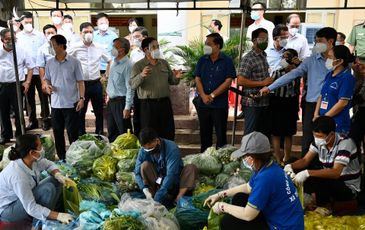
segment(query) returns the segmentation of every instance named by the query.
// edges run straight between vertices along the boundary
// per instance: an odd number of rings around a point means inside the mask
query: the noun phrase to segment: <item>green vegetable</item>
[[[220,225],[221,219],[222,219],[224,215],[222,214],[218,215],[214,213],[212,209],[211,209],[209,213],[208,220],[208,229],[211,230],[220,230]]]
[[[82,199],[78,190],[77,186],[71,185],[67,187],[65,186],[63,186],[63,194],[64,208],[67,212],[69,210],[78,215],[80,214],[79,210],[79,206]]]
[[[202,154],[189,155],[187,156],[182,160],[184,161],[184,165],[188,164],[192,164],[196,165],[199,170],[200,173],[211,176],[217,174],[221,171],[222,165],[217,158],[206,152]]]
[[[222,172],[229,175],[232,175],[240,169],[241,165],[239,161],[233,161],[229,163],[224,165],[223,167],[223,171]]]
[[[193,195],[198,195],[198,194],[207,192],[213,189],[215,189],[215,187],[211,185],[207,185],[203,183],[201,184],[199,184],[194,190]]]
[[[117,184],[122,192],[129,192],[134,191],[138,189],[138,187],[135,181],[135,177],[133,172],[123,172],[119,171],[116,175],[116,178],[118,182]]]
[[[105,140],[104,142],[101,136],[96,136],[89,134],[85,134],[81,136],[77,139],[83,141],[94,141],[97,146],[102,150],[106,145]]]
[[[112,147],[113,151],[111,156],[119,160],[126,159],[132,159],[137,157],[139,149],[117,149]]]
[[[137,137],[131,133],[129,129],[128,132],[121,135],[117,137],[115,141],[112,144],[112,149],[113,151],[123,149],[137,149],[140,147],[139,144]]]
[[[85,200],[93,200],[104,203],[107,205],[113,205],[119,202],[119,197],[120,193],[117,187],[117,186],[112,183],[104,181],[94,178],[86,178],[88,179],[83,179],[77,184],[80,194],[84,201]]]
[[[118,162],[117,166],[119,170],[119,171],[124,172],[132,172],[134,170],[136,162],[136,157],[132,158],[134,159],[123,159]]]
[[[40,140],[44,149],[45,153],[45,158],[52,161],[55,161],[56,153],[55,143],[50,135],[42,135],[40,138]]]
[[[123,217],[119,217],[108,220],[105,221],[103,230],[144,230],[144,227],[142,223],[138,220],[132,217],[128,216],[121,216]]]
[[[192,198],[192,204],[197,208],[203,210],[207,210],[207,212],[210,208],[206,206],[202,206],[204,205],[204,201],[211,195],[218,193],[218,192],[222,190],[216,189],[214,189],[207,192],[198,194],[199,195],[194,195]]]
[[[199,183],[200,183],[213,186],[215,185],[215,179],[212,178],[208,176],[199,176]]]
[[[93,164],[93,172],[95,176],[102,180],[110,181],[114,179],[116,171],[116,166],[117,162],[114,158],[110,156],[105,155],[95,160]]]
[[[221,173],[216,176],[215,184],[217,188],[223,188],[225,184],[229,181],[230,177],[230,175],[223,173]]]

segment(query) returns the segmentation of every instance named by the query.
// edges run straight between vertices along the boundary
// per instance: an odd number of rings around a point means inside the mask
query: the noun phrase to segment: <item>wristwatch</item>
[[[81,95],[80,100],[85,100],[85,98],[86,97],[82,96]]]
[[[215,96],[212,92],[210,95],[214,100]]]

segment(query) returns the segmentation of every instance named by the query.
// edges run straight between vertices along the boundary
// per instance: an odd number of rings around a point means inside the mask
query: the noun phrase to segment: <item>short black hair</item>
[[[113,43],[117,41],[119,41],[121,43],[121,47],[124,48],[125,52],[125,54],[128,54],[130,49],[130,43],[127,39],[120,37],[115,39],[114,38]]]
[[[157,41],[154,37],[148,37],[144,39],[143,40],[141,44],[142,51],[143,50],[149,46],[149,44],[156,40]]]
[[[108,19],[109,19],[108,15],[105,13],[101,12],[96,15],[96,20],[100,20],[99,19],[104,17]]]
[[[277,24],[279,25],[276,25],[272,32],[273,38],[278,37],[279,37],[282,31],[288,31],[288,27],[286,25],[282,24]]]
[[[128,25],[133,22],[136,22],[137,26],[138,24],[138,20],[135,18],[130,18],[128,21]]]
[[[335,43],[337,39],[337,32],[334,28],[330,27],[326,27],[322,28],[316,32],[316,37],[321,38],[326,38],[327,41],[331,39],[333,40],[333,46],[335,46]]]
[[[51,9],[50,14],[51,17],[52,15],[52,13],[56,11],[60,11],[61,12],[61,16],[63,16],[64,15],[62,10],[54,8],[55,9]]]
[[[287,50],[286,48],[284,52],[288,52],[292,55],[292,59],[294,57],[298,57],[298,53],[295,49],[289,48]]]
[[[268,31],[266,29],[262,28],[259,28],[253,31],[252,32],[251,40],[253,41],[253,40],[258,38],[260,33],[264,33],[268,34]]]
[[[158,133],[153,129],[148,127],[141,129],[139,136],[139,141],[142,146],[147,144],[153,141],[158,138],[159,138]]]
[[[25,135],[18,136],[16,139],[15,147],[11,147],[8,158],[13,161],[13,160],[22,159],[26,157],[29,153],[29,152],[33,150],[37,150],[37,140],[39,140],[39,139],[38,135],[32,134],[23,134]]]
[[[336,33],[344,40],[346,39],[346,35],[344,33],[340,32]]]
[[[286,22],[288,25],[293,17],[294,18],[298,17],[300,20],[300,16],[297,14],[291,14],[287,17]]]
[[[259,1],[255,2],[251,5],[253,6],[259,4],[260,4],[263,10],[266,10],[266,4],[262,2],[257,2]]]
[[[67,14],[67,15],[64,16],[64,19],[69,19],[73,21],[73,17],[72,16]]]
[[[323,133],[327,135],[332,132],[335,132],[336,130],[336,124],[333,118],[328,116],[321,116],[314,120],[314,121],[312,125],[313,129],[314,132]]]
[[[80,31],[81,33],[83,29],[89,27],[90,27],[94,28],[92,24],[89,22],[84,22],[80,24]]]
[[[66,48],[67,41],[65,37],[62,35],[58,34],[53,36],[52,35],[51,40],[53,40],[59,45],[63,45],[63,46],[66,51],[67,46]]]
[[[206,36],[208,39],[208,37],[213,38],[213,40],[214,44],[219,45],[220,49],[224,48],[223,47],[223,43],[224,44],[222,36],[218,33],[212,33]]]
[[[220,31],[223,26],[220,20],[216,19],[213,19],[212,21],[216,27],[217,25],[218,27],[218,28]]]
[[[43,27],[43,32],[45,35],[45,31],[48,29],[53,28],[56,32],[57,34],[57,29],[54,25],[50,24],[48,24]]]
[[[1,29],[0,36],[2,40],[5,38],[6,33],[10,32],[10,29],[8,28],[6,28],[2,30]]]
[[[33,20],[33,14],[31,12],[27,11],[25,12],[21,15],[25,18],[32,18]]]
[[[141,26],[138,26],[132,33],[136,32],[140,32],[143,37],[148,37],[148,31],[145,27]]]
[[[351,63],[355,61],[355,59],[354,55],[350,53],[350,51],[348,47],[344,45],[337,45],[339,46],[334,46],[332,50],[333,50],[334,55],[336,59],[343,59],[343,61],[342,65],[346,68],[348,67],[349,63]]]

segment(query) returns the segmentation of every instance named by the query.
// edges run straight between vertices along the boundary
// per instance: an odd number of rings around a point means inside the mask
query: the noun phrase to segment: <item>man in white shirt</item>
[[[292,14],[287,17],[287,19],[286,23],[289,30],[289,37],[288,42],[285,48],[291,48],[297,51],[299,56],[299,59],[302,60],[310,56],[310,52],[307,39],[302,35],[299,32],[299,28],[301,23],[299,14]]]
[[[47,97],[42,91],[42,87],[41,80],[39,74],[39,68],[37,67],[33,69],[33,75],[29,90],[27,94],[27,108],[29,117],[28,120],[28,124],[25,129],[28,130],[38,128],[38,122],[36,114],[35,89],[37,89],[38,94],[41,105],[41,117],[43,121],[47,120],[50,114]],[[26,50],[29,56],[33,63],[36,63],[37,54],[40,47],[47,41],[43,34],[33,28],[33,16],[31,12],[23,12],[24,19],[22,20],[22,24],[24,28],[22,32],[17,36],[19,46]],[[26,74],[26,72],[23,73]]]
[[[52,23],[57,29],[57,31],[60,31],[62,27],[63,19],[63,11],[59,9],[53,9],[50,11],[50,15]]]
[[[95,123],[96,129],[95,134],[103,134],[103,96],[102,85],[100,81],[100,61],[103,60],[107,63],[106,69],[105,76],[108,77],[111,63],[111,58],[103,47],[98,44],[93,42],[93,26],[90,22],[85,22],[80,25],[80,33],[82,41],[77,43],[69,49],[69,55],[76,57],[81,62],[83,73],[85,85],[85,107],[81,110],[80,115],[80,121],[79,134],[82,135],[86,133],[85,126],[85,115],[87,111],[87,106],[90,99],[91,101],[96,119]]]
[[[63,17],[63,21],[62,26],[57,32],[57,33],[62,35],[66,38],[67,42],[67,47],[69,48],[75,43],[80,41],[80,38],[78,34],[74,31],[73,26],[73,20],[72,16],[68,15],[64,15]]]
[[[251,8],[251,19],[255,21],[248,27],[246,37],[249,40],[251,40],[252,32],[257,29],[259,28],[263,28],[267,30],[268,32],[269,37],[269,42],[268,47],[272,47],[273,40],[272,33],[273,30],[275,26],[274,25],[271,21],[266,20],[264,17],[264,13],[266,9],[266,5],[264,3],[258,2],[254,2]]]
[[[10,29],[5,29],[0,32],[2,44],[0,48],[0,119],[1,131],[0,144],[4,144],[10,141],[13,136],[12,126],[10,118],[10,107],[12,106],[14,110],[15,114],[15,121],[16,129],[15,136],[21,135],[20,121],[19,116],[18,104],[16,90],[16,79],[14,70],[13,53],[13,46],[11,40]],[[17,57],[19,77],[20,83],[24,82],[23,85],[23,89],[25,93],[28,91],[32,78],[32,74],[34,66],[32,59],[28,58],[26,51],[21,48],[17,46],[16,53],[17,51]],[[24,69],[27,69],[27,78],[25,79]]]

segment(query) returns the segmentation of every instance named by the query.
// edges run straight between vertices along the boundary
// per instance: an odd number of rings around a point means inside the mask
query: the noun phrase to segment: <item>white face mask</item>
[[[317,147],[319,148],[319,147],[327,145],[327,143],[326,138],[322,139],[323,138],[318,138],[314,137],[314,140]]]
[[[291,28],[290,27],[289,32],[291,36],[295,36],[299,31],[299,29],[294,27],[295,28]]]
[[[204,55],[208,55],[212,54],[212,47],[207,45],[204,45],[203,52],[204,50]]]
[[[289,64],[285,59],[281,59],[280,64],[280,66],[284,67],[282,68],[286,68],[290,65]]]
[[[287,39],[280,39],[279,43],[280,47],[285,47],[287,45],[288,41]]]
[[[118,50],[114,47],[113,46],[111,53],[113,57],[117,57],[119,54]]]
[[[51,39],[54,35],[55,34],[53,34],[49,34],[46,38],[49,43]]]
[[[323,53],[327,51],[327,45],[324,43],[316,43],[313,48],[313,52],[316,53]]]
[[[251,15],[251,19],[255,21],[261,18],[260,17],[260,16],[258,12],[256,11],[252,11],[250,17]]]
[[[132,32],[133,34],[133,31],[138,27],[136,26],[129,26],[128,28],[131,34]]]
[[[72,31],[73,29],[73,24],[71,23],[64,23],[62,27],[64,30],[68,31]]]
[[[89,43],[93,41],[93,34],[91,33],[87,33],[85,34],[84,34],[83,38],[85,42],[88,42]]]
[[[242,161],[243,166],[248,169],[252,171],[255,171],[254,163],[252,162],[251,166],[244,158]]]
[[[45,152],[43,146],[41,150],[33,150],[40,153],[40,156],[37,158],[32,155],[33,159],[34,159],[38,162],[44,158],[45,154]]]
[[[61,25],[62,19],[61,17],[60,17],[52,17],[52,20],[53,24],[59,25],[60,23]]]
[[[13,25],[13,29],[15,33],[19,28],[17,25]]]
[[[335,43],[336,46],[341,45],[342,45],[341,42],[337,41]]]
[[[138,39],[133,39],[133,40],[132,44],[137,47],[141,47],[141,41]]]
[[[328,70],[333,70],[334,69],[333,62],[335,60],[328,58],[327,59],[325,65]]]
[[[28,23],[24,25],[24,30],[27,32],[32,32],[33,28],[32,24]]]
[[[107,31],[109,26],[107,25],[109,24],[103,23],[99,25],[98,28],[100,31]]]
[[[153,50],[151,51],[151,55],[153,59],[163,59],[163,55],[161,51],[158,49]]]

